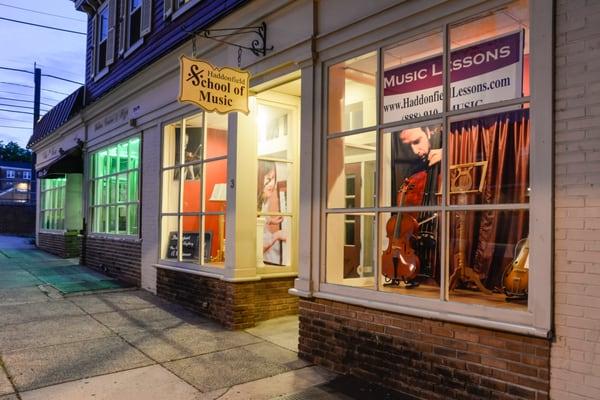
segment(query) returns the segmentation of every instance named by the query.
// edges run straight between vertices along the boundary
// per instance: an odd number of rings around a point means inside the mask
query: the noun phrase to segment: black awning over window
[[[37,177],[40,179],[48,179],[61,177],[68,173],[83,173],[83,161],[82,150],[80,146],[76,146],[66,151],[63,151],[60,157],[51,164],[37,171]]]

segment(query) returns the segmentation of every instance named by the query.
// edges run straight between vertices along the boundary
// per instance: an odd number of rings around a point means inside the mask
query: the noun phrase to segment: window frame
[[[126,16],[127,21],[126,26],[126,46],[127,50],[125,56],[129,54],[139,47],[143,42],[143,36],[141,33],[142,29],[141,22],[141,17],[143,5],[143,1],[139,0],[139,6],[133,9],[133,0],[121,0],[126,1],[127,5]],[[132,17],[135,12],[139,12],[139,37],[135,42],[131,42]]]
[[[143,143],[141,134],[137,133],[101,147],[95,150],[89,154],[88,163],[90,171],[87,181],[89,197],[87,209],[87,218],[90,222],[87,229],[90,236],[102,236],[120,238],[137,238],[141,237],[141,223],[142,161],[142,153]],[[136,168],[129,168],[126,170],[105,174],[100,176],[96,176],[95,156],[103,151],[107,151],[112,148],[116,148],[118,153],[119,145],[130,142],[135,138],[139,139],[138,156],[138,164]],[[99,204],[95,198],[96,182],[103,180],[107,182],[111,177],[118,178],[119,175],[126,175],[127,186],[125,190],[127,194],[127,201],[119,202],[117,197],[116,202],[105,201]],[[118,224],[118,210],[116,214],[116,232],[108,232],[109,216],[106,216],[106,228],[104,232],[95,231],[95,210],[101,208],[108,214],[110,207],[116,207],[117,211],[120,206],[124,206],[126,211],[126,233],[119,233]],[[137,188],[136,201],[130,201],[129,197],[130,193],[129,182],[131,173],[137,173]],[[137,210],[136,217],[137,233],[130,233],[129,218],[129,208],[135,204]],[[129,166],[129,144],[128,146],[128,168]],[[108,191],[108,183],[106,187]]]
[[[195,5],[199,3],[201,1],[199,0],[191,0],[186,3],[179,5],[179,0],[173,0],[173,12],[172,10],[171,20],[173,20],[183,14]]]
[[[164,171],[174,170],[182,170],[190,166],[200,165],[204,172],[204,166],[208,163],[222,161],[228,161],[230,157],[229,140],[229,126],[227,131],[228,141],[227,154],[215,157],[205,158],[189,162],[182,162],[177,159],[173,165],[165,166],[165,127],[179,122],[183,124],[185,120],[202,115],[203,135],[207,134],[207,112],[201,109],[197,109],[165,121],[161,125],[159,177],[159,199],[157,223],[159,228],[157,252],[157,265],[162,268],[192,272],[199,272],[205,275],[217,277],[222,277],[228,267],[225,261],[220,265],[204,261],[204,238],[199,236],[200,253],[198,262],[182,260],[181,241],[178,239],[178,259],[164,258],[162,252],[163,228],[162,221],[164,217],[177,217],[177,235],[181,238],[183,226],[183,217],[190,216],[198,216],[203,223],[206,216],[224,216],[224,228],[227,233],[227,211],[204,211],[204,201],[201,202],[201,210],[196,212],[182,212],[182,205],[183,185],[179,184],[179,196],[177,208],[177,212],[163,212]],[[182,129],[180,141],[180,155],[184,154],[183,139],[185,134]],[[227,183],[230,175],[229,164],[227,164]],[[201,231],[204,232],[204,224],[200,223]],[[205,150],[205,136],[203,142],[203,153]],[[202,197],[205,192],[201,192]]]
[[[383,78],[383,59],[385,50],[433,32],[441,31],[443,35],[444,72],[448,71],[450,46],[449,38],[451,26],[479,18],[500,8],[486,5],[430,22],[391,38],[369,41],[373,44],[329,59],[322,64],[322,102],[325,106],[321,123],[321,158],[323,166],[318,187],[322,194],[319,215],[319,233],[324,240],[320,240],[317,274],[313,279],[315,287],[313,295],[322,298],[423,317],[458,322],[545,337],[549,335],[552,327],[552,298],[551,293],[552,271],[552,200],[552,184],[552,169],[547,167],[552,164],[552,139],[549,133],[544,137],[540,135],[531,141],[530,158],[530,183],[532,190],[529,203],[523,207],[529,209],[529,236],[541,239],[530,246],[530,255],[536,268],[530,269],[529,299],[526,311],[508,310],[477,304],[469,304],[449,301],[447,288],[448,270],[446,245],[441,246],[442,274],[439,300],[385,292],[378,290],[379,267],[375,276],[375,290],[341,285],[326,282],[326,262],[327,215],[331,213],[378,213],[387,211],[379,203],[375,208],[344,209],[327,208],[327,163],[328,143],[332,138],[374,131],[377,136],[377,164],[380,171],[381,155],[381,136],[391,128],[424,125],[442,120],[444,133],[451,122],[460,116],[481,112],[491,113],[503,107],[529,103],[531,113],[531,135],[542,132],[552,132],[552,85],[547,83],[552,81],[552,9],[547,9],[539,0],[529,0],[530,28],[530,71],[535,70],[530,76],[531,95],[461,110],[450,110],[449,100],[445,100],[443,112],[434,118],[428,116],[405,121],[383,122],[382,102]],[[376,111],[377,115],[375,125],[352,130],[329,133],[329,69],[334,65],[372,52],[377,51]],[[446,204],[445,197],[440,207],[445,213],[466,208]],[[441,170],[443,183],[447,182],[447,157],[444,157]],[[444,73],[444,93],[449,93],[450,81],[448,74]],[[442,241],[446,243],[448,227],[441,226]],[[379,177],[376,182],[376,192],[381,196]],[[380,240],[375,240],[380,255]],[[448,145],[444,136],[444,149]],[[489,208],[501,209],[503,205]],[[474,205],[473,210],[482,208]],[[511,3],[507,1],[500,5]]]
[[[58,186],[54,186],[49,188],[45,187],[47,181],[55,179],[40,179],[40,192],[39,215],[39,220],[40,232],[49,232],[54,233],[66,231],[66,205],[67,185],[68,177],[66,176],[58,179],[64,179],[63,183]],[[49,212],[53,213],[58,212],[62,212],[63,217],[62,220],[63,229],[55,228],[46,228],[44,222],[45,214]],[[44,208],[45,202],[47,196],[52,196],[52,202],[56,201],[56,195],[58,191],[62,191],[61,202],[61,207]]]
[[[15,170],[12,169],[8,169],[6,172],[6,178],[10,179],[14,179],[16,175],[16,174]]]
[[[96,31],[96,36],[94,46],[95,58],[95,62],[93,67],[95,71],[94,78],[96,80],[104,76],[109,71],[109,66],[106,61],[108,48],[108,34],[110,22],[109,20],[110,16],[109,4],[110,2],[106,0],[99,8],[97,13],[98,17],[96,21],[96,25],[93,29]],[[106,12],[107,28],[105,32],[106,36],[103,41],[101,37],[102,16],[101,18],[102,12]],[[101,57],[100,47],[103,43],[105,46],[105,52],[104,57]],[[101,59],[104,59],[104,66],[100,68]]]

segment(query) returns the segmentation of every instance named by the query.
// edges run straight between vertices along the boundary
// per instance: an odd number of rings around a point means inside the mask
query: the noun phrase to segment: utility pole
[[[40,108],[41,86],[41,69],[36,67],[36,63],[34,63],[34,103],[33,128],[32,132],[35,132],[35,129],[40,117]],[[32,169],[30,174],[31,178],[29,184],[29,198],[30,203],[35,203],[37,196],[37,179],[35,166],[36,164],[36,156],[35,152],[32,152]]]
[[[41,76],[41,69],[37,67],[34,62],[34,107],[33,126],[34,130],[38,122],[40,115],[40,110]]]

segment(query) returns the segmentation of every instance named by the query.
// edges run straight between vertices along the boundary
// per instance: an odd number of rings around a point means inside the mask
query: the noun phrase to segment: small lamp
[[[220,202],[222,203],[222,210],[225,211],[226,194],[227,188],[225,183],[216,183],[213,188],[209,201]],[[219,248],[217,256],[215,257],[216,261],[224,261],[224,250],[225,246],[224,233],[224,226],[225,220],[224,215],[220,214],[218,217],[219,241]]]

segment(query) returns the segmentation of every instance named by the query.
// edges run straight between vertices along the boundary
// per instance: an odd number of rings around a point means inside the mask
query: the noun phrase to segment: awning
[[[68,173],[83,173],[83,163],[82,150],[80,146],[76,146],[66,151],[61,151],[62,153],[60,157],[51,164],[37,171],[37,175],[38,179],[48,179],[62,177]]]

